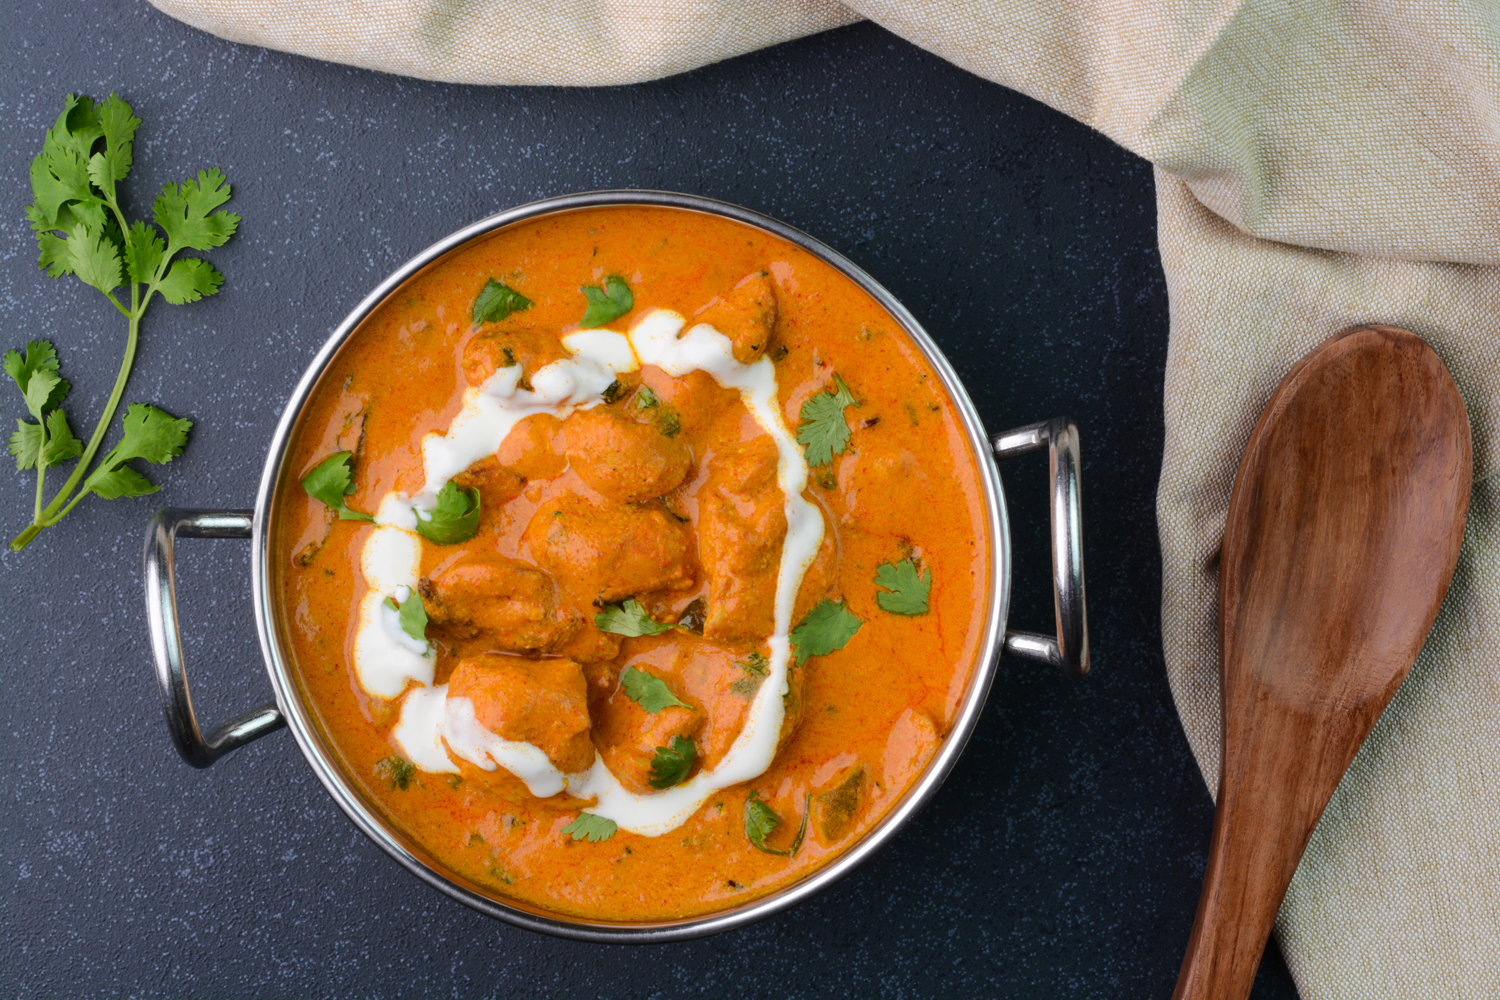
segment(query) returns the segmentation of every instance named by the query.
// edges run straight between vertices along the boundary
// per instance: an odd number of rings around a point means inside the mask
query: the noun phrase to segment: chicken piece
[[[492,654],[461,660],[448,680],[448,699],[469,698],[473,705],[475,718],[481,725],[503,739],[529,743],[541,749],[558,769],[570,775],[590,768],[594,755],[587,704],[587,685],[579,664],[564,658],[529,659],[521,657]]]
[[[763,354],[774,331],[778,316],[778,304],[774,288],[766,271],[757,271],[741,279],[727,295],[714,300],[698,311],[694,318],[694,323],[707,323],[732,340],[734,358],[742,364],[754,363]]]
[[[431,625],[439,636],[464,643],[465,647],[521,653],[547,652],[577,637],[584,625],[581,614],[560,604],[554,582],[546,573],[494,553],[467,557],[417,584]]]
[[[717,767],[737,740],[760,688],[765,682],[764,661],[715,642],[679,634],[668,637],[637,640],[636,651],[624,665],[660,678],[692,711],[675,706],[651,715],[630,699],[616,682],[607,697],[596,697],[592,709],[595,722],[594,741],[609,768],[625,782],[624,771],[645,782],[656,747],[665,746],[674,734],[694,738],[697,759],[705,770]],[[802,717],[804,670],[793,668],[788,677],[789,690],[782,700],[784,717],[778,746],[785,745],[795,731]]]
[[[657,791],[650,786],[651,766],[657,747],[669,747],[674,737],[694,738],[704,726],[703,713],[679,706],[670,706],[652,714],[630,699],[620,690],[612,695],[596,718],[596,723],[592,732],[593,744],[606,766],[627,790],[640,794]]]
[[[643,423],[601,407],[576,412],[563,423],[566,439],[567,459],[573,469],[586,484],[608,499],[624,503],[631,503],[661,496],[680,485],[686,478],[692,466],[692,453],[682,435],[668,437],[653,423]]]
[[[596,626],[589,615],[585,615],[579,631],[570,639],[557,645],[550,651],[554,654],[572,659],[584,664],[591,664],[612,661],[619,656],[622,639],[620,635],[604,632]]]
[[[774,632],[774,603],[782,546],[787,530],[783,493],[777,483],[777,450],[773,439],[766,434],[720,452],[710,461],[707,479],[699,492],[698,549],[708,585],[708,607],[703,636],[730,644],[761,641]]]
[[[465,490],[478,488],[481,496],[481,511],[483,518],[492,519],[506,503],[520,495],[526,481],[510,469],[505,467],[495,456],[489,456],[475,463],[450,480],[458,487]]]
[[[526,378],[545,365],[568,356],[555,331],[531,326],[516,326],[474,335],[464,344],[462,365],[466,380],[470,386],[479,387],[499,369],[520,364]]]
[[[524,419],[515,425],[502,442],[496,454],[497,462],[525,480],[544,480],[558,477],[567,469],[562,422],[550,414],[535,414]]]
[[[686,590],[694,586],[690,534],[684,525],[662,510],[628,506],[599,506],[574,493],[560,493],[538,506],[521,539],[537,563],[553,575],[575,606],[588,607],[598,600],[609,602],[657,590]]]

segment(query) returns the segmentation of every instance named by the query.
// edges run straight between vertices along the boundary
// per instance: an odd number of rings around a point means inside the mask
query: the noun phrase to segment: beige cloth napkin
[[[563,0],[151,0],[164,11],[225,38],[418,77],[484,84],[618,84],[659,77],[865,17],[983,77],[1025,92],[1094,127],[1156,164],[1161,248],[1172,308],[1166,387],[1166,442],[1158,504],[1164,566],[1163,623],[1167,668],[1185,730],[1211,789],[1217,785],[1219,726],[1216,619],[1216,556],[1235,468],[1258,412],[1285,372],[1305,351],[1346,326],[1370,321],[1406,327],[1430,340],[1450,367],[1468,403],[1475,439],[1475,480],[1468,534],[1455,582],[1422,656],[1342,783],[1319,826],[1279,916],[1278,933],[1290,968],[1307,998],[1500,998],[1500,500],[1495,479],[1500,386],[1500,9],[1477,0],[1072,0],[849,0]]]

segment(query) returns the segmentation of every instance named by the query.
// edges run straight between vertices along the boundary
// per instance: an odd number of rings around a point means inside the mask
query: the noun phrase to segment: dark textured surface
[[[25,220],[27,165],[67,91],[123,94],[144,120],[127,200],[140,213],[160,183],[218,164],[234,183],[242,234],[212,257],[228,277],[223,294],[187,308],[152,307],[127,400],[151,401],[198,422],[188,452],[159,475],[159,498],[87,503],[22,554],[0,554],[4,585],[0,821],[0,996],[932,996],[1167,997],[1181,959],[1204,862],[1212,809],[1173,712],[1159,651],[1159,563],[1154,517],[1167,321],[1149,166],[1046,107],[970,76],[870,25],[855,26],[650,85],[610,90],[471,89],[397,79],[218,42],[134,2],[66,6],[31,1],[0,13],[0,292],[8,347],[44,335],[61,349],[75,428],[97,415],[123,341],[124,323],[91,288],[38,273]],[[485,919],[418,883],[362,838],[320,789],[289,736],[278,733],[200,773],[182,765],[168,743],[150,674],[138,569],[141,530],[154,505],[248,506],[280,403],[329,330],[381,276],[433,240],[485,214],[544,195],[611,186],[673,188],[742,203],[800,226],[853,257],[906,302],[948,352],[992,430],[1066,413],[1082,425],[1094,677],[1080,684],[1006,661],[975,737],[938,799],[877,859],[819,899],[747,929],[687,944],[632,949],[555,941]],[[247,550],[240,542],[193,542],[181,548],[190,664],[202,715],[214,720],[267,698],[247,597]],[[1015,624],[1043,628],[1049,618],[1042,459],[1007,467],[1017,538]],[[26,523],[32,480],[0,475],[0,516],[8,536]],[[1296,996],[1273,946],[1255,996]],[[6,389],[6,419],[22,413],[18,395]]]

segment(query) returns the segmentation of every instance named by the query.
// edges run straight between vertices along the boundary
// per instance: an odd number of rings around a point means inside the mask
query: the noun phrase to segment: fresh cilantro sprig
[[[925,614],[929,609],[929,598],[931,583],[931,570],[921,573],[914,557],[910,557],[896,564],[882,564],[878,566],[874,583],[889,592],[877,592],[877,601],[882,610],[899,615],[910,616]]]
[[[803,445],[806,460],[810,466],[821,466],[831,462],[834,454],[843,453],[847,448],[852,434],[843,413],[847,406],[860,406],[841,377],[834,373],[834,388],[818,392],[805,401],[800,411],[800,422],[797,433],[797,441]]]
[[[348,507],[344,498],[355,491],[352,479],[352,451],[340,451],[329,456],[321,461],[301,479],[301,485],[306,493],[335,511],[341,520],[373,522],[374,518],[367,513]]]
[[[633,306],[633,293],[623,277],[615,274],[604,278],[603,287],[581,286],[580,290],[587,300],[588,304],[580,325],[587,330],[597,328],[616,319],[630,311]]]
[[[621,675],[621,685],[626,696],[639,705],[648,713],[655,714],[668,707],[676,706],[692,708],[676,697],[663,680],[632,666],[627,668]]]
[[[493,279],[489,279],[476,298],[472,308],[472,319],[475,324],[486,322],[501,322],[513,313],[526,310],[532,305],[532,301],[508,286]]]
[[[656,622],[634,598],[629,598],[619,605],[607,605],[595,617],[595,625],[604,632],[632,637],[661,635],[675,626],[673,624]]]
[[[224,277],[202,258],[176,256],[186,250],[204,251],[223,245],[236,231],[240,216],[220,209],[232,192],[217,168],[199,172],[195,179],[165,185],[153,203],[153,224],[142,220],[128,222],[121,208],[119,186],[131,170],[133,139],[140,122],[128,104],[114,94],[96,106],[88,97],[70,95],[29,170],[34,200],[25,211],[39,246],[38,264],[51,278],[71,274],[100,291],[129,322],[123,358],[104,410],[86,443],[75,437],[61,408],[69,386],[60,378],[54,346],[39,339],[5,355],[4,368],[20,389],[35,424],[21,419],[8,444],[20,470],[37,469],[37,483],[32,523],[11,541],[12,551],[24,549],[39,532],[56,523],[90,493],[106,499],[144,495],[159,489],[128,463],[138,458],[161,465],[181,452],[191,423],[144,404],[132,404],[126,415],[122,438],[96,467],[93,463],[111,426],[133,366],[142,316],[156,295],[177,306],[217,293]],[[45,503],[46,470],[76,458],[76,463],[61,489]],[[128,286],[128,304],[115,292]]]
[[[397,613],[398,623],[404,633],[416,641],[427,644],[426,631],[428,619],[422,599],[416,592],[411,592],[405,601],[398,602],[394,596],[388,596],[384,603]]]
[[[582,812],[576,820],[563,828],[562,832],[571,836],[574,841],[586,840],[594,844],[609,839],[617,832],[617,824],[613,821],[593,813]]]
[[[679,784],[685,780],[695,761],[696,749],[692,740],[679,735],[671,738],[669,746],[657,747],[650,768],[649,785],[654,789],[663,790]]]
[[[824,655],[844,648],[862,626],[863,621],[847,610],[844,603],[825,599],[807,613],[800,624],[790,632],[789,641],[794,650],[798,664],[803,665],[810,656]]]
[[[449,480],[438,492],[434,509],[430,512],[416,511],[416,530],[421,535],[434,543],[447,545],[460,543],[471,538],[477,533],[481,512],[481,496],[478,488],[462,489]]]
[[[765,840],[783,821],[771,806],[759,797],[758,791],[752,790],[747,798],[744,816],[744,830],[752,846],[765,853],[789,857],[794,857],[804,841],[810,812],[810,793],[805,793],[803,813],[799,828],[789,849],[783,850],[766,847]]]
[[[394,789],[407,790],[416,773],[416,766],[411,762],[399,756],[393,755],[382,759],[376,763],[375,770],[389,782]]]

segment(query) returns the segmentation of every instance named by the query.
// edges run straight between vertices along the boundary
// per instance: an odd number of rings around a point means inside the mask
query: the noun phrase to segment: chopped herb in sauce
[[[922,576],[914,556],[900,562],[883,564],[878,567],[874,583],[889,592],[877,592],[877,600],[880,607],[890,613],[908,616],[924,614],[928,612],[931,581],[931,570]]]
[[[585,329],[597,328],[629,312],[633,306],[633,295],[629,286],[620,275],[610,275],[604,279],[603,287],[581,286],[580,290],[589,303],[580,324]]]
[[[730,686],[732,691],[741,697],[750,698],[756,693],[762,681],[769,673],[769,664],[765,657],[757,651],[751,653],[747,660],[740,661],[737,665],[747,672],[746,676],[736,679]]]
[[[706,602],[701,598],[697,598],[688,604],[676,624],[680,629],[694,634],[702,635],[706,619]],[[668,512],[677,517],[669,508]],[[685,522],[688,518],[678,518]]]
[[[627,668],[621,675],[621,686],[627,697],[641,706],[646,712],[654,714],[673,706],[692,708],[676,697],[664,681],[653,675],[640,670],[632,666]]]
[[[610,839],[617,832],[617,824],[613,821],[593,813],[583,812],[575,821],[562,828],[562,832],[571,836],[574,841],[587,840],[593,844]]]
[[[741,661],[738,665],[750,672],[763,677],[769,675],[769,662],[765,656],[757,651],[751,653],[746,661]]]
[[[655,621],[634,598],[629,598],[620,605],[607,605],[594,618],[596,626],[605,632],[632,637],[648,635],[659,635],[671,629],[673,625]]]
[[[481,290],[473,303],[472,318],[474,323],[499,322],[505,319],[513,313],[528,309],[533,303],[527,298],[503,283],[490,278]]]
[[[861,627],[864,622],[848,611],[844,603],[825,599],[807,613],[800,624],[790,632],[789,640],[794,650],[798,664],[803,665],[810,656],[824,655],[844,648]]]
[[[393,755],[382,759],[375,764],[375,772],[388,780],[393,788],[404,790],[408,788],[416,773],[416,768],[413,763],[401,757]]]
[[[405,601],[398,603],[394,597],[388,596],[385,602],[391,609],[397,611],[399,625],[406,634],[417,641],[427,643],[425,631],[428,620],[422,598],[414,590]]]
[[[765,802],[761,800],[757,791],[752,790],[746,802],[744,827],[746,835],[752,845],[764,853],[790,857],[795,855],[804,841],[810,810],[810,792],[805,795],[803,813],[799,828],[789,849],[779,850],[765,846],[765,840],[782,822],[781,817]]]
[[[602,395],[602,399],[604,403],[609,404],[613,403],[620,399],[625,393],[625,386],[616,378],[604,391]]]
[[[675,786],[685,780],[693,765],[696,755],[695,745],[691,740],[679,735],[672,738],[669,746],[656,748],[654,757],[651,763],[649,783],[652,788],[662,790]]]
[[[638,409],[648,409],[656,407],[660,400],[649,386],[642,385],[637,392],[635,399],[635,407]]]
[[[662,434],[670,438],[675,436],[681,429],[680,421],[676,413],[669,410],[664,410],[657,419],[657,425]]]
[[[340,519],[373,522],[371,515],[349,508],[344,501],[345,496],[354,492],[350,462],[353,452],[341,451],[329,456],[320,462],[300,481],[305,492],[335,511]]]
[[[845,407],[859,405],[840,376],[834,373],[835,388],[817,393],[807,399],[801,408],[797,439],[803,446],[806,459],[810,466],[820,466],[830,463],[834,455],[847,450],[851,433],[844,414]]]
[[[437,544],[456,544],[472,538],[478,529],[481,510],[480,491],[476,488],[463,490],[449,480],[439,491],[435,508],[429,513],[418,511],[416,529],[425,538]]]

